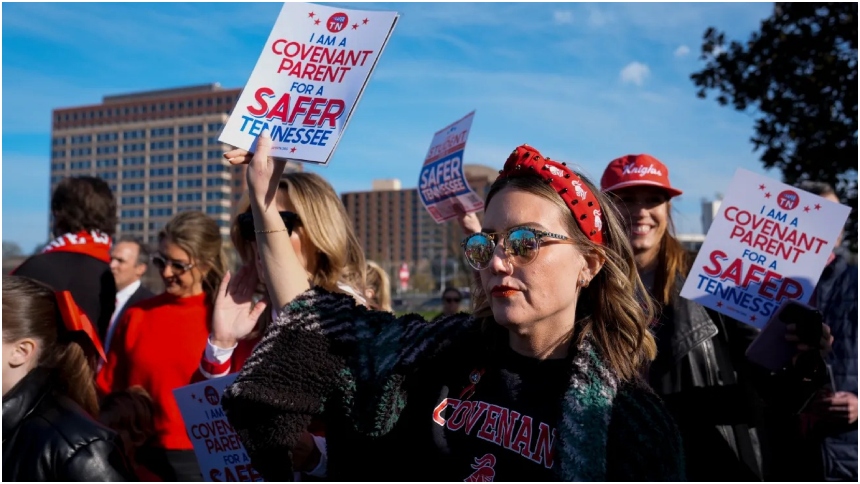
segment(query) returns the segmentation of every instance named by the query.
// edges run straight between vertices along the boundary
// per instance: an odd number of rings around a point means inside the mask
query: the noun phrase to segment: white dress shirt
[[[109,350],[112,338],[116,328],[117,317],[120,313],[130,298],[141,286],[141,281],[138,279],[121,290],[116,293],[116,304],[114,312],[112,314],[106,334],[104,347],[105,355]]]

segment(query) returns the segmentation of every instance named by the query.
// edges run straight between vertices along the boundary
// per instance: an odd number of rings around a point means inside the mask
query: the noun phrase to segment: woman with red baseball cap
[[[719,397],[720,383],[729,384],[735,381],[720,381],[721,374],[734,373],[728,358],[722,358],[724,348],[718,335],[722,332],[705,308],[680,296],[689,266],[688,254],[675,236],[671,212],[671,199],[683,193],[670,184],[668,168],[652,155],[625,155],[610,162],[601,179],[601,190],[614,196],[626,225],[639,275],[650,295],[662,308],[659,319],[651,325],[658,342],[658,355],[649,369],[648,379],[652,387],[664,400],[677,422],[683,438],[688,480],[760,481],[759,452],[746,425],[717,425],[718,406],[729,407],[735,403]]]
[[[661,396],[678,424],[684,445],[687,476],[690,481],[762,481],[761,454],[754,416],[760,397],[766,398],[770,411],[792,410],[802,392],[799,376],[790,368],[776,377],[761,372],[746,362],[743,352],[758,333],[755,329],[679,296],[690,265],[689,255],[675,237],[671,211],[671,199],[683,193],[669,182],[669,169],[652,155],[625,155],[609,163],[601,179],[601,189],[615,199],[626,226],[637,269],[645,287],[661,308],[659,319],[651,324],[657,343],[658,354],[648,371],[648,379],[655,392]]]

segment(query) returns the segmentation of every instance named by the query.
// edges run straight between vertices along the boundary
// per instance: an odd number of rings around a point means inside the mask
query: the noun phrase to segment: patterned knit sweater
[[[267,481],[292,480],[291,450],[313,417],[321,417],[327,425],[329,478],[335,480],[372,479],[374,466],[397,466],[396,462],[386,462],[386,455],[377,455],[378,462],[367,462],[368,451],[394,430],[421,383],[413,381],[432,371],[460,371],[468,375],[473,363],[482,359],[499,327],[482,330],[478,322],[462,313],[430,323],[415,314],[397,318],[390,313],[371,311],[356,305],[351,297],[314,288],[297,297],[274,321],[234,382],[225,392],[222,403],[229,420],[245,445],[255,467]],[[607,368],[587,337],[570,355],[570,381],[560,403],[561,417],[555,426],[552,470],[560,481],[675,481],[684,479],[683,460],[679,431],[659,400],[642,382],[622,382]],[[423,437],[421,432],[398,428],[396,434]],[[422,480],[421,469],[411,469],[417,479]]]

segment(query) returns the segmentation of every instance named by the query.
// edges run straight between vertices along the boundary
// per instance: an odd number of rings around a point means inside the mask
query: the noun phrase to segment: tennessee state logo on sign
[[[777,202],[780,207],[785,210],[791,210],[795,208],[799,205],[799,195],[795,192],[791,190],[785,190],[779,194],[777,198]]]
[[[348,15],[342,12],[338,12],[330,16],[327,22],[327,27],[329,31],[333,33],[337,33],[345,29],[348,23]]]

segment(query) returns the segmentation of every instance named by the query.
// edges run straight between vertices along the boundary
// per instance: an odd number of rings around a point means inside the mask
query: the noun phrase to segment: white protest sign
[[[272,156],[305,162],[324,164],[328,163],[351,117],[382,51],[387,43],[399,17],[396,12],[354,10],[307,3],[285,3],[278,17],[248,82],[242,92],[218,140],[251,152],[257,136],[266,128],[273,141]]]
[[[850,208],[747,170],[738,168],[680,295],[740,321],[761,328],[786,299],[792,299],[804,303],[808,302],[847,219]]]
[[[475,112],[473,111],[463,118],[435,133],[423,165],[419,179],[418,190],[422,203],[438,224],[457,216],[455,206],[460,206],[466,213],[475,212],[483,208],[483,201],[469,186],[463,170],[463,155]]]
[[[233,383],[238,375],[235,373],[224,377],[205,381],[179,388],[173,391],[189,437],[192,442],[204,480],[208,482],[263,482],[262,476],[251,466],[250,460],[238,436],[225,417],[221,404],[221,397],[226,387]]]

